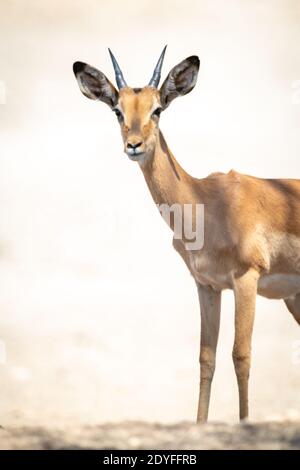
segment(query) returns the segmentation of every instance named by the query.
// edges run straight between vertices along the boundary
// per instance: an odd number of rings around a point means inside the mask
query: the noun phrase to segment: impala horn
[[[115,74],[115,77],[117,85],[119,89],[123,88],[127,86],[126,82],[124,78],[121,70],[113,54],[109,48],[108,47],[109,52],[112,62]]]
[[[166,44],[160,56],[151,79],[148,86],[155,88],[157,88],[158,87],[161,76],[161,71],[167,46]]]

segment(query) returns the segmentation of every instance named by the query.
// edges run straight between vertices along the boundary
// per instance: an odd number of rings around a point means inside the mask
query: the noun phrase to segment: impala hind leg
[[[248,386],[251,356],[251,343],[254,320],[258,278],[259,276],[256,270],[250,268],[246,273],[239,277],[234,279],[235,313],[235,335],[233,351],[233,360],[237,379],[239,394],[239,412],[241,420],[248,417]]]
[[[211,385],[215,369],[215,358],[219,332],[220,316],[221,292],[216,292],[210,287],[195,283],[197,284],[201,314],[201,332],[200,355],[200,390],[198,406],[197,421],[199,423],[203,423],[207,421],[211,389]]]
[[[286,305],[288,309],[295,319],[300,326],[300,294],[297,294],[297,295],[284,300]]]

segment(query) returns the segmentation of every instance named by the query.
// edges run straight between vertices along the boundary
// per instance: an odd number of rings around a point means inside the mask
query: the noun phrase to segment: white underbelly
[[[265,297],[273,299],[277,299],[286,298],[293,296],[300,292],[300,275],[296,274],[283,274],[280,273],[276,274],[265,275],[260,278],[258,282],[258,294]]]

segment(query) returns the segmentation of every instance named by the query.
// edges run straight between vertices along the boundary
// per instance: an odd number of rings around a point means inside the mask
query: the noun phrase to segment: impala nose
[[[137,149],[142,145],[142,142],[140,141],[141,142],[133,143],[128,142],[127,145],[127,149],[130,149],[135,151]]]

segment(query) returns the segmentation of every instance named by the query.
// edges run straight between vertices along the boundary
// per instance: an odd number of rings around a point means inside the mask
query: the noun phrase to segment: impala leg
[[[197,421],[199,423],[203,423],[207,421],[212,381],[215,369],[215,358],[219,332],[220,316],[221,292],[216,292],[210,287],[197,283],[201,314],[201,333],[200,356],[200,390],[198,406]]]
[[[251,343],[255,312],[255,307],[257,290],[258,274],[256,270],[250,269],[243,275],[234,279],[235,313],[235,335],[233,351],[233,360],[237,379],[239,394],[239,411],[241,420],[248,417],[248,386],[251,355]]]

